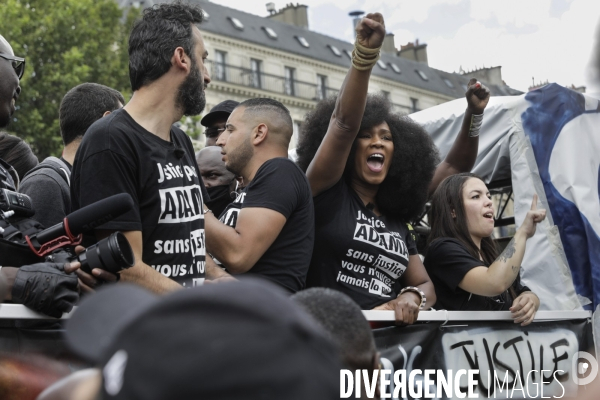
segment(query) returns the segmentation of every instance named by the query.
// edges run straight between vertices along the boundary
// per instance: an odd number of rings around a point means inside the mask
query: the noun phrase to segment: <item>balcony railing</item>
[[[409,106],[401,105],[396,103],[392,103],[392,107],[394,111],[400,114],[406,115],[417,111],[421,111],[419,109],[415,110],[413,110],[413,108]]]
[[[333,89],[328,87],[324,88],[316,84],[297,80],[253,70],[252,69],[239,67],[207,60],[206,63],[211,76],[211,80],[225,82],[275,93],[278,93],[310,100],[318,101],[330,96],[338,94],[339,90]]]

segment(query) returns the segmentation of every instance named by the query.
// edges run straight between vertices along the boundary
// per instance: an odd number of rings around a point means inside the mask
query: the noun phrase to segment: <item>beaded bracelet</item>
[[[412,286],[407,286],[401,290],[397,297],[408,291],[409,291],[413,292],[417,294],[421,297],[421,301],[419,307],[420,310],[424,309],[426,302],[426,297],[424,292],[420,289],[416,287]]]

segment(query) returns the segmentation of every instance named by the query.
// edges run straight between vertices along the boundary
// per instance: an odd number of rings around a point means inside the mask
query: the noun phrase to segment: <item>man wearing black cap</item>
[[[239,105],[239,102],[232,100],[225,100],[212,108],[210,112],[201,119],[201,124],[206,127],[205,132],[206,141],[205,142],[205,147],[211,146],[215,146],[219,135],[224,131],[227,120],[233,109]]]

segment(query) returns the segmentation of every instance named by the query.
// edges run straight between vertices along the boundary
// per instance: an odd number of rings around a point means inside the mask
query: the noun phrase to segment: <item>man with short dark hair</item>
[[[223,160],[228,170],[241,177],[248,184],[242,193],[225,210],[218,220],[214,215],[206,214],[207,238],[207,249],[232,274],[250,273],[259,275],[276,283],[293,293],[303,288],[314,242],[314,213],[311,193],[306,177],[295,163],[286,157],[293,129],[290,113],[279,101],[265,98],[257,98],[245,101],[235,108],[227,121],[226,129],[219,137],[217,144],[222,147]]]
[[[225,100],[212,108],[209,113],[202,118],[200,122],[202,125],[206,127],[205,132],[205,147],[216,146],[217,140],[220,134],[224,131],[227,120],[232,112],[239,104],[239,102],[232,100]]]
[[[19,191],[30,196],[36,213],[34,218],[47,228],[61,222],[71,212],[70,179],[71,170],[77,150],[86,131],[95,121],[122,107],[125,102],[123,95],[116,90],[106,86],[94,83],[85,83],[77,86],[68,91],[61,101],[59,112],[60,131],[64,146],[61,158],[49,157],[29,172],[21,183]]]
[[[345,367],[351,370],[364,369],[371,371],[379,366],[379,354],[376,348],[371,328],[357,303],[344,293],[328,288],[312,288],[298,292],[290,298],[299,305],[313,317],[330,335],[334,342],[338,345]]]
[[[191,141],[185,133],[172,125],[186,115],[197,115],[203,111],[205,104],[205,87],[210,81],[204,62],[208,54],[201,34],[196,24],[203,22],[203,10],[198,6],[177,2],[161,4],[145,9],[142,18],[135,23],[129,38],[129,73],[133,96],[126,106],[93,124],[84,137],[74,163],[71,193],[75,210],[117,193],[129,193],[136,204],[133,210],[101,226],[95,235],[99,239],[119,230],[123,232],[129,241],[136,259],[135,266],[121,272],[121,280],[137,283],[157,293],[162,293],[203,283],[206,275],[213,277],[212,272],[221,273],[211,259],[205,260],[203,199],[207,197],[205,187],[200,179]]]

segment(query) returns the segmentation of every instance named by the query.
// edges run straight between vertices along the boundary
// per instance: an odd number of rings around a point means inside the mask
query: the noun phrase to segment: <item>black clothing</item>
[[[474,294],[461,289],[458,285],[469,271],[475,267],[484,266],[489,267],[484,262],[472,256],[464,245],[458,239],[443,237],[435,240],[431,243],[426,253],[424,264],[435,288],[437,300],[435,308],[450,310],[491,311],[507,311],[512,305],[513,299],[508,290],[499,296],[487,297]],[[521,285],[519,275],[512,286],[517,295],[530,290],[528,287]]]
[[[206,206],[217,216],[221,215],[221,214],[229,204],[231,204],[237,196],[235,192],[230,189],[230,183],[225,185],[221,185],[209,187],[206,188],[207,192],[210,197],[210,201],[205,201]]]
[[[127,231],[141,231],[143,240],[143,261],[164,275],[185,286],[199,285],[205,280],[205,249],[203,200],[208,198],[195,161],[192,144],[188,136],[176,127],[171,128],[171,143],[147,131],[133,120],[134,119],[122,108],[95,122],[88,130],[82,141],[74,163],[71,188],[73,211],[117,193],[129,193],[136,205],[132,210],[103,225],[99,229]],[[179,153],[184,150],[183,158]]]
[[[286,223],[273,243],[248,272],[260,275],[280,285],[294,293],[305,287],[305,282],[314,242],[314,211],[312,197],[309,184],[307,178],[297,165],[287,158],[275,158],[267,161],[258,169],[254,178],[234,202],[229,205],[218,219],[232,227],[236,226],[238,213],[245,207],[255,207],[272,209],[282,214],[286,219]]]
[[[316,227],[315,245],[307,282],[307,287],[326,287],[342,291],[358,303],[362,309],[371,309],[396,298],[402,288],[401,278],[408,265],[410,255],[417,254],[416,244],[412,235],[412,227],[402,222],[374,214],[371,208],[366,206],[355,191],[342,179],[332,187],[314,198]]]
[[[26,194],[31,198],[35,212],[34,218],[46,227],[50,227],[63,221],[66,216],[71,213],[70,178],[72,167],[64,158],[48,157],[35,167],[28,172],[24,177],[19,187],[19,192]]]

